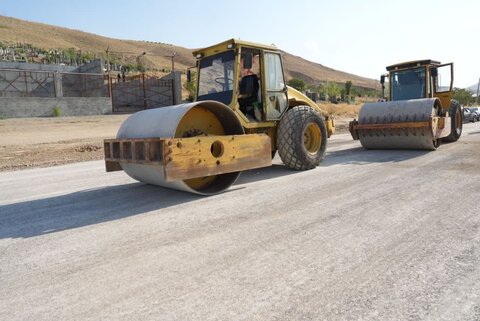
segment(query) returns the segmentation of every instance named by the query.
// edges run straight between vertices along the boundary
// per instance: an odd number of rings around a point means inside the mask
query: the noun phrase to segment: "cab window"
[[[286,89],[281,59],[280,55],[276,53],[266,53],[265,56],[266,80],[267,104],[266,108],[267,110],[267,119],[271,120],[278,119],[285,109],[287,108],[288,104]]]

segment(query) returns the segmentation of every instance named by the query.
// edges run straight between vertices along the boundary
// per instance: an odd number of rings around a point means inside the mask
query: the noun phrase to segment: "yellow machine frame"
[[[286,85],[281,53],[276,47],[232,39],[222,43],[192,52],[197,59],[197,90],[194,102],[142,111],[130,116],[122,125],[117,134],[117,138],[104,141],[105,158],[107,171],[123,170],[133,178],[143,182],[203,195],[211,195],[222,191],[235,182],[241,171],[251,169],[270,166],[277,150],[286,166],[293,169],[304,170],[315,168],[324,157],[327,139],[335,130],[333,118],[319,108],[316,104],[301,93]],[[259,71],[255,74],[252,69],[254,57],[259,64]],[[267,91],[267,78],[273,84]],[[267,68],[272,73],[267,76]],[[241,79],[240,75],[250,77]],[[259,91],[262,98],[257,97]],[[200,84],[205,86],[200,90]]]

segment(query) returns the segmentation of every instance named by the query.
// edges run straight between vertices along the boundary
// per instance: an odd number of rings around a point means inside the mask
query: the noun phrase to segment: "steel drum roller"
[[[125,120],[117,134],[117,139],[153,138],[180,138],[204,135],[235,135],[244,134],[244,130],[235,114],[226,105],[213,101],[201,101],[197,102],[147,110],[135,113]],[[203,195],[211,195],[225,190],[235,182],[240,173],[236,172],[172,182],[165,179],[164,169],[162,165],[122,163],[121,167],[128,175],[137,180],[147,183]]]
[[[433,98],[431,99],[421,99],[398,101],[370,103],[364,104],[360,110],[358,124],[361,126],[375,125],[375,128],[365,129],[360,129],[358,132],[359,139],[363,147],[369,149],[409,149],[432,150],[436,149],[436,143],[433,130],[431,123],[432,117],[436,115],[437,111],[436,105],[437,99]],[[396,128],[388,124],[404,124],[403,128]],[[422,123],[427,125],[419,126],[415,126]]]

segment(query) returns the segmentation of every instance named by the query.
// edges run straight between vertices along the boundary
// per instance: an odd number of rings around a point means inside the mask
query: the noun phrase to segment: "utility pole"
[[[144,52],[137,56],[136,61],[137,59],[137,64],[141,70],[142,74],[142,79],[143,99],[143,105],[144,109],[147,109],[148,102],[147,101],[146,84],[146,80],[145,73],[146,69],[142,62],[141,57],[145,56],[146,54],[146,52]]]
[[[112,107],[112,114],[115,110],[114,109],[114,99],[112,91],[113,91],[112,81],[110,77],[109,56],[109,45],[106,50],[106,60],[107,65],[106,68],[108,84],[108,90],[111,101]]]
[[[141,54],[137,55],[136,59],[137,65],[137,66],[143,74],[145,73],[146,69],[144,65],[144,60],[143,62],[142,57],[146,55],[146,52],[142,52]]]
[[[476,102],[476,105],[478,105],[479,96],[480,82],[480,77],[477,84]]]
[[[166,56],[164,57],[171,58],[171,66],[172,64],[171,70],[173,73],[174,69],[174,57],[176,56],[176,52],[172,52],[172,55]]]
[[[107,69],[106,67],[107,71],[107,72],[109,75],[109,45],[105,51],[106,51],[106,58],[107,62],[106,60],[107,66],[106,65]]]

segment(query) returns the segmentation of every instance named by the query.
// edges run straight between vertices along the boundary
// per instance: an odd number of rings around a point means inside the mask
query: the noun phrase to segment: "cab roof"
[[[386,67],[387,71],[390,71],[400,69],[404,69],[422,66],[431,65],[438,65],[442,64],[438,61],[433,60],[429,59],[424,59],[426,60],[418,60],[406,62],[401,63],[389,66]]]
[[[266,50],[275,51],[280,51],[277,47],[273,45],[267,45],[235,39],[234,38],[222,42],[208,47],[197,49],[192,52],[194,56],[201,54],[204,56],[223,51],[227,50],[230,45],[234,48],[241,46],[257,48]]]

